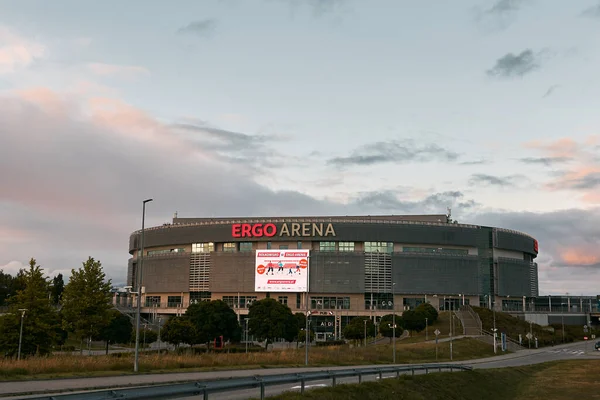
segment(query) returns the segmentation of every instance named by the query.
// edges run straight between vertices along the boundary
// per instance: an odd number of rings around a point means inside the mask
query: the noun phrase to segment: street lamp
[[[22,339],[23,333],[23,327],[24,317],[27,310],[28,309],[19,309],[18,311],[22,312],[21,313],[20,333],[19,339],[18,352],[18,360],[20,360],[21,354]]]
[[[309,346],[310,342],[309,319],[309,301],[310,301],[309,297],[310,275],[310,254],[307,258],[307,275],[306,298],[306,303],[305,332],[305,365],[308,366],[309,360]]]
[[[366,349],[367,343],[367,327],[366,329],[367,323],[367,319],[365,319],[364,322],[364,345]]]
[[[395,365],[396,361],[396,335],[395,331],[396,327],[395,314],[396,309],[395,304],[395,287],[396,283],[392,283],[392,293],[393,311],[392,316],[393,314],[393,319],[392,323],[393,327],[393,362]]]
[[[137,299],[136,322],[136,332],[135,349],[134,372],[138,372],[139,368],[139,357],[140,325],[141,298],[142,292],[142,287],[141,289],[142,281],[143,265],[144,241],[145,219],[145,215],[146,203],[153,201],[153,199],[147,199],[143,201],[142,227],[141,234],[141,241],[140,245],[139,262],[136,275],[137,285]]]

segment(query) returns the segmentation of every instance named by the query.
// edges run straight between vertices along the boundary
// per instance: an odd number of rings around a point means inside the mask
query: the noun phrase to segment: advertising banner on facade
[[[306,292],[308,283],[308,266],[309,250],[256,250],[255,277],[255,291],[260,292]]]

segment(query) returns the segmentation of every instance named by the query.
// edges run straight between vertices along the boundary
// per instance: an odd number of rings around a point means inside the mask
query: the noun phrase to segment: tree
[[[112,309],[110,292],[111,286],[110,280],[105,281],[105,274],[102,269],[101,262],[89,257],[79,270],[72,270],[70,279],[64,290],[62,311],[64,328],[73,333],[82,341],[87,338],[98,337],[103,329],[109,325],[114,315],[109,311]]]
[[[419,311],[413,310],[408,310],[403,312],[402,317],[403,325],[407,330],[416,332],[420,332],[426,328],[426,320],[425,322],[426,315]]]
[[[401,317],[397,315],[395,317],[395,322],[392,314],[389,314],[382,317],[380,321],[379,327],[379,331],[382,336],[390,338],[390,344],[394,336],[393,321],[396,324],[395,335],[396,338],[401,337],[404,331],[403,325],[403,321]]]
[[[161,330],[161,340],[168,343],[178,346],[182,343],[187,344],[191,346],[198,343],[196,340],[198,336],[194,325],[190,319],[184,316],[181,317],[177,316],[168,319],[163,326]]]
[[[21,351],[21,355],[46,355],[50,353],[57,340],[57,332],[60,325],[58,314],[55,309],[50,303],[49,296],[49,282],[43,275],[41,267],[37,265],[36,260],[32,258],[29,264],[29,270],[23,272],[19,278],[24,285],[23,289],[18,290],[16,294],[10,298],[9,314],[0,319],[0,351],[9,356],[17,356],[22,312],[18,310],[26,309],[23,321],[23,331]]]
[[[366,317],[354,317],[343,329],[343,334],[346,339],[356,341],[365,339],[365,320],[366,322],[366,332],[368,337],[369,333],[374,332],[374,323],[370,318]]]
[[[261,340],[265,340],[265,348],[277,338],[283,338],[289,342],[297,335],[298,325],[297,319],[292,313],[289,307],[271,298],[267,298],[262,300],[253,302],[249,309],[248,317],[249,319],[248,327],[251,334]]]
[[[222,336],[225,341],[230,341],[239,342],[241,338],[241,329],[235,312],[222,300],[214,300],[212,301],[205,301],[190,305],[185,313],[185,317],[189,319],[192,323],[198,336],[195,342],[208,344],[217,337]]]
[[[420,312],[428,319],[429,324],[431,324],[438,320],[438,311],[431,304],[427,303],[423,303],[416,307],[415,311]]]
[[[116,310],[111,310],[110,313],[112,316],[109,324],[104,327],[100,332],[98,339],[105,341],[106,347],[106,354],[108,354],[109,346],[110,343],[121,343],[121,344],[130,342],[133,331],[133,325],[130,318]]]
[[[0,270],[0,306],[7,306],[9,303],[11,298],[15,296],[19,290],[23,290],[25,288],[25,284],[24,279],[26,271],[21,268],[15,277]]]
[[[64,284],[63,275],[59,273],[58,275],[54,277],[52,282],[51,289],[51,294],[54,304],[59,304],[62,298],[62,295],[64,291]]]

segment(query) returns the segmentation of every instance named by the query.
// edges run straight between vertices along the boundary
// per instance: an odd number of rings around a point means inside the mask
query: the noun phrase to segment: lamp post
[[[367,319],[365,319],[364,322],[364,345],[366,349],[367,343],[367,327],[366,329],[367,323]]]
[[[24,317],[27,310],[28,309],[19,309],[18,311],[22,312],[21,313],[20,333],[19,337],[18,354],[18,360],[20,360],[21,354],[22,339],[23,333],[23,327]]]
[[[141,234],[141,241],[140,245],[139,262],[136,275],[137,287],[137,296],[136,319],[136,330],[135,351],[134,368],[134,372],[138,372],[139,368],[139,357],[140,325],[141,298],[142,292],[142,287],[141,289],[142,282],[143,264],[144,242],[145,218],[145,213],[146,203],[153,201],[153,199],[147,199],[143,201],[142,227]]]
[[[310,256],[307,256],[307,277],[306,298],[306,302],[305,307],[306,305],[305,329],[305,365],[308,366],[309,362],[309,346],[310,342],[309,319],[309,301],[310,301],[309,297],[310,275]]]
[[[425,320],[426,324],[426,330],[425,328],[426,334],[426,341],[428,341],[428,319],[426,316]]]
[[[497,353],[496,336],[496,330],[497,332],[496,325],[496,320],[495,315],[496,317],[495,308],[495,297],[492,305],[493,321],[493,343],[494,351],[495,355]]]
[[[393,315],[392,327],[393,331],[393,362],[395,365],[396,361],[396,326],[395,313],[396,309],[395,304],[395,287],[396,283],[394,281],[392,284],[392,293],[393,311],[392,315]]]

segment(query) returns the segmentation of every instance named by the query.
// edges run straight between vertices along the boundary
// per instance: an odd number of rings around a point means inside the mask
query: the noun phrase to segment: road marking
[[[329,385],[325,384],[316,384],[312,385],[305,385],[305,390],[306,388],[317,387],[326,387]],[[295,386],[290,389],[301,389],[301,385],[297,386]]]
[[[395,375],[391,375],[393,376],[384,376],[383,379],[395,378]],[[376,378],[376,379],[380,379],[378,375]]]

